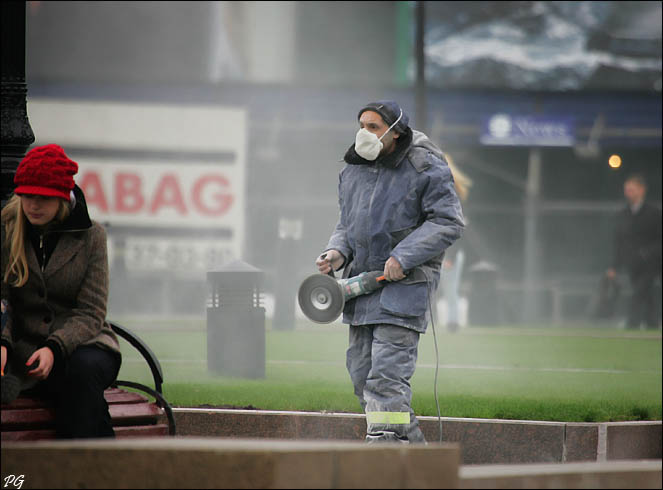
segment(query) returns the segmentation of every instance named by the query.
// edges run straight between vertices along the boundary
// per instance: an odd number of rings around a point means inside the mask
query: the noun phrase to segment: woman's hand
[[[29,371],[28,375],[35,377],[38,379],[43,380],[48,377],[52,369],[54,361],[54,355],[50,348],[46,347],[43,347],[34,352],[30,357],[26,363],[28,367],[36,361],[38,361],[37,367]]]

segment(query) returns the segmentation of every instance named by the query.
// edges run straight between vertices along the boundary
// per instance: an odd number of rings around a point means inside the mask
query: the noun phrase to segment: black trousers
[[[109,437],[115,437],[104,392],[116,378],[122,361],[119,355],[95,346],[81,346],[75,350],[71,356],[59,366],[55,366],[49,377],[38,386],[38,390],[46,396],[53,399],[56,411],[56,438],[61,439]]]
[[[648,328],[658,328],[657,309],[655,291],[655,281],[659,273],[656,267],[648,269],[631,270],[629,274],[632,288],[632,295],[629,307],[627,325],[628,328],[639,328],[642,322]]]

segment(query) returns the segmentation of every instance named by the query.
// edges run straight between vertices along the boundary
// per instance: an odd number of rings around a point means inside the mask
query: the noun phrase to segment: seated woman
[[[17,396],[19,391],[28,389],[53,399],[56,412],[56,438],[115,437],[103,391],[115,380],[122,362],[117,338],[106,321],[106,313],[109,281],[105,228],[90,219],[82,190],[73,182],[79,166],[58,145],[51,144],[31,149],[16,169],[14,194],[2,210],[2,347],[2,402],[7,403]]]

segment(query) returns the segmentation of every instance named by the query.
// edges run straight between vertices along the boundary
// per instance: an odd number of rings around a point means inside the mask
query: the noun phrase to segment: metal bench
[[[175,435],[176,426],[171,407],[162,394],[163,374],[159,361],[150,348],[134,333],[119,324],[110,322],[111,327],[115,333],[137,349],[149,365],[154,381],[154,389],[136,382],[117,380],[104,393],[109,409],[116,437],[137,437]],[[25,441],[55,438],[55,410],[47,400],[24,396],[20,396],[10,404],[3,404],[0,409],[1,415],[1,441]],[[156,401],[152,402],[143,394],[123,389],[123,387],[140,390],[152,396]],[[168,423],[161,422],[165,414]]]

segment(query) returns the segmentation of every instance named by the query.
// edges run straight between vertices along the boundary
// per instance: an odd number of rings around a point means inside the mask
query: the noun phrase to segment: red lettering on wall
[[[115,177],[115,211],[122,213],[138,213],[144,204],[144,200],[141,188],[141,180],[139,176],[135,174],[123,173],[118,173]]]
[[[173,207],[181,214],[187,214],[187,212],[177,178],[171,174],[165,174],[162,178],[160,182],[158,183],[154,198],[150,207],[150,213],[155,214],[163,207]]]
[[[233,200],[233,196],[228,192],[229,184],[228,180],[224,177],[219,175],[203,175],[196,180],[192,189],[192,198],[195,208],[200,214],[208,216],[218,216],[224,214],[232,204]],[[207,201],[211,200],[213,205],[208,205],[205,201],[204,197],[206,189],[208,191],[207,196]]]
[[[90,172],[85,173],[79,183],[78,183],[84,193],[86,202],[88,206],[96,206],[101,212],[108,213],[108,203],[99,175],[95,172],[90,171]]]
[[[99,213],[106,213],[147,218],[147,216],[157,218],[168,212],[188,217],[213,218],[229,213],[235,203],[237,190],[233,188],[232,180],[228,176],[217,173],[205,173],[194,176],[194,181],[182,177],[176,173],[158,173],[150,178],[140,173],[129,170],[110,173],[98,170],[88,170],[82,173],[79,183],[86,197],[87,204]],[[103,180],[112,178],[112,182]],[[156,185],[151,185],[156,179]]]

